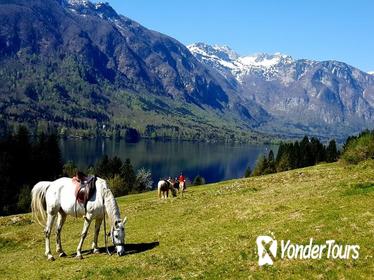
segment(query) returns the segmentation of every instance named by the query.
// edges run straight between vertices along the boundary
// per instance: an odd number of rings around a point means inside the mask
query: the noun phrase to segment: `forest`
[[[28,212],[30,203],[30,192],[33,186],[39,181],[52,181],[61,176],[73,177],[79,170],[73,162],[63,162],[59,144],[59,137],[55,133],[47,134],[33,134],[25,127],[19,126],[17,132],[4,136],[0,141],[0,215],[8,215],[16,213]],[[305,136],[301,141],[289,142],[281,142],[276,157],[271,149],[268,155],[260,155],[253,171],[248,167],[245,173],[245,177],[263,175],[315,165],[322,162],[334,162],[340,159],[345,163],[355,164],[367,159],[374,158],[374,131],[365,130],[358,135],[348,137],[340,151],[334,139],[325,146],[318,138]],[[107,180],[110,187],[115,196],[120,196],[152,190],[153,186],[151,171],[143,168],[135,170],[129,158],[124,161],[117,157],[104,156],[84,172],[98,176]],[[197,174],[191,185],[200,185],[205,184],[204,178]]]

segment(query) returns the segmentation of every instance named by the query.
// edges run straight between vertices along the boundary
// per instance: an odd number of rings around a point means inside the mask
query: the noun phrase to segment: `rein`
[[[107,241],[106,225],[105,212],[105,201],[103,196],[103,214],[104,230],[104,238],[106,251],[108,255],[112,255],[111,254],[108,248]]]

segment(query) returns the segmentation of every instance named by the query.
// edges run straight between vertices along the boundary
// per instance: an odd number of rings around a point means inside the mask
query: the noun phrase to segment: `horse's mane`
[[[113,225],[115,221],[120,220],[120,213],[118,205],[115,199],[113,194],[110,189],[106,186],[103,187],[103,192],[104,202],[105,208],[109,218],[111,225]]]

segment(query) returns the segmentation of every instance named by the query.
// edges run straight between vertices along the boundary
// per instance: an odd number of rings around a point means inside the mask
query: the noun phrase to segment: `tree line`
[[[27,129],[21,125],[15,135],[9,135],[4,139],[0,141],[0,215],[6,215],[14,213],[28,211],[30,200],[30,191],[32,186],[37,182],[43,180],[53,180],[61,174],[63,166],[61,154],[58,144],[58,139],[56,135],[49,135],[41,134],[34,139],[31,138]]]
[[[29,211],[31,197],[30,194],[32,188],[38,181],[52,181],[59,177],[64,176],[73,177],[77,173],[78,169],[73,162],[63,163],[58,136],[55,134],[46,135],[42,133],[37,136],[32,137],[26,127],[20,126],[15,134],[11,134],[0,140],[0,215],[7,215]],[[117,157],[110,158],[106,155],[93,165],[83,172],[96,175],[107,180],[109,185],[115,196],[119,196],[134,193],[141,192],[152,189],[152,179],[151,172],[143,168],[135,171],[129,158],[124,161]]]
[[[276,158],[272,150],[269,151],[268,155],[261,155],[257,161],[253,173],[249,168],[245,172],[245,177],[262,175],[285,171],[288,170],[305,167],[314,165],[321,162],[335,162],[339,157],[339,152],[335,140],[330,141],[327,146],[323,145],[317,138],[313,137],[309,139],[306,135],[300,142],[298,141],[287,143],[280,143]]]
[[[112,159],[106,155],[96,162],[94,166],[89,167],[85,172],[89,174],[94,174],[97,176],[106,180],[115,197],[126,195],[132,193],[138,193],[150,190],[153,188],[152,174],[149,169],[141,168],[136,171],[134,169],[130,159],[128,158],[123,162],[119,157],[115,156]],[[69,161],[63,166],[63,175],[69,177],[73,177],[77,173],[78,169],[73,162]]]
[[[275,158],[272,150],[271,149],[267,155],[261,155],[257,161],[253,171],[248,167],[245,172],[244,177],[256,176],[263,175],[290,170],[314,165],[323,162],[331,163],[341,159],[345,162],[351,164],[356,164],[363,160],[374,159],[374,131],[366,130],[355,136],[348,136],[340,152],[337,148],[336,140],[331,140],[326,146],[321,143],[320,140],[314,137],[310,138],[306,135],[300,142],[298,141],[287,143],[282,142],[279,146],[277,155]]]

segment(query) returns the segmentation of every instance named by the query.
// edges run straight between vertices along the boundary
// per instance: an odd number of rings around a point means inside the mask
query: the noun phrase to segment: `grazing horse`
[[[48,260],[55,260],[50,249],[50,235],[55,218],[57,217],[56,230],[56,251],[60,257],[66,256],[61,244],[61,231],[67,215],[84,217],[84,224],[79,244],[78,244],[76,257],[82,259],[82,246],[92,220],[95,219],[95,229],[92,247],[94,254],[99,252],[97,241],[100,228],[103,218],[105,226],[105,212],[107,213],[111,226],[110,234],[118,255],[122,256],[125,252],[124,243],[126,217],[122,222],[118,205],[112,193],[108,187],[105,180],[96,177],[95,187],[95,191],[92,196],[85,205],[78,203],[75,193],[75,184],[71,178],[61,178],[52,182],[44,181],[37,183],[32,190],[32,197],[31,208],[34,219],[45,228],[45,254]]]
[[[173,197],[177,196],[176,195],[176,189],[174,188],[175,182],[174,180],[170,179],[166,180],[160,180],[158,183],[158,197],[161,198],[168,198],[169,193],[169,189],[172,193]]]

